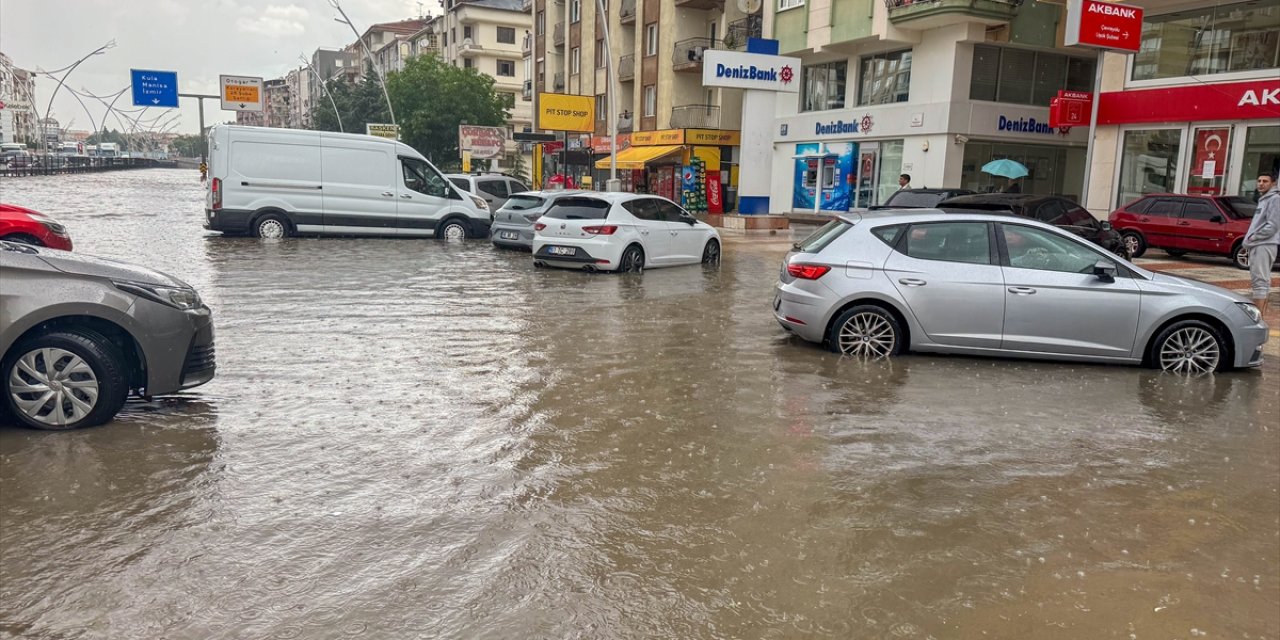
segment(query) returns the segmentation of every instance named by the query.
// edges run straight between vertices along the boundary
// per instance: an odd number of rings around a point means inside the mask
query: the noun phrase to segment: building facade
[[[389,44],[399,39],[406,39],[422,30],[427,24],[428,18],[414,18],[395,22],[374,24],[361,35],[358,41],[347,46],[343,51],[356,56],[359,63],[356,68],[355,81],[362,81],[369,62],[368,56],[377,59],[375,54]]]
[[[277,78],[264,81],[265,102],[264,107],[264,123],[266,127],[283,128],[288,128],[291,118],[293,99],[290,93],[290,87],[286,78]]]
[[[1080,198],[1084,180],[1087,131],[1049,128],[1049,102],[1060,90],[1089,91],[1095,79],[1096,53],[1063,48],[1064,7],[1056,4],[1010,0],[929,0],[923,1],[837,0],[827,3],[799,0],[772,0],[765,27],[780,43],[781,54],[801,57],[800,95],[779,94],[775,126],[770,211],[836,211],[882,204],[899,186],[899,174],[909,174],[912,187],[959,187],[981,192],[1008,189],[1012,181],[982,172],[983,164],[1006,157],[1024,165],[1030,174],[1018,181],[1020,191]]]
[[[0,103],[4,103],[0,110],[0,142],[17,142],[33,144],[38,141],[36,126],[35,97],[35,79],[33,73],[15,66],[7,55],[0,53]]]
[[[1146,10],[1140,51],[1134,55],[1106,54],[1103,65],[1102,88],[1087,208],[1100,217],[1146,193],[1166,192],[1256,197],[1257,174],[1280,171],[1280,3],[1228,2],[1193,7],[1165,0],[1146,0],[1140,3]]]

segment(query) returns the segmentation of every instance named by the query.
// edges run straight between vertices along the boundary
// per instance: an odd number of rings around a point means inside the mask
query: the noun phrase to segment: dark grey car
[[[192,287],[163,273],[121,262],[0,241],[0,406],[20,422],[33,428],[62,430],[96,425],[112,420],[131,392],[147,398],[203,384],[215,377],[214,334],[211,312]]]

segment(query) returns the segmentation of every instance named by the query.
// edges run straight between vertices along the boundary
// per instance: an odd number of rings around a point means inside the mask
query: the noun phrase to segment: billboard
[[[498,127],[460,125],[458,130],[459,134],[459,151],[465,153],[469,153],[471,159],[500,159],[504,155],[506,143],[506,128]]]
[[[798,93],[800,89],[801,60],[797,58],[717,49],[709,49],[703,52],[703,85],[709,87],[723,87],[794,93]]]
[[[538,129],[557,131],[594,132],[595,128],[594,97],[590,96],[544,93],[539,93],[538,102]]]
[[[399,130],[398,125],[388,124],[384,124],[366,123],[366,135],[370,135],[395,140],[399,140]]]
[[[1067,0],[1067,23],[1064,40],[1067,46],[1083,46],[1120,51],[1136,52],[1140,49],[1144,13],[1141,7],[1097,0]]]

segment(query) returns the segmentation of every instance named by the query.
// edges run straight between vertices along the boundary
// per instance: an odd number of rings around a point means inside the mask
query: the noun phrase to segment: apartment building
[[[266,127],[283,128],[288,128],[292,110],[293,99],[290,93],[290,88],[287,78],[276,78],[264,81],[265,112],[264,123]]]
[[[411,38],[414,34],[396,35],[387,43],[373,53],[379,67],[387,73],[403,70],[405,64],[412,56]]]
[[[1082,196],[1088,130],[1049,128],[1049,102],[1061,90],[1090,91],[1095,79],[1096,52],[1063,47],[1064,5],[1012,0],[770,0],[764,29],[780,42],[780,53],[802,58],[799,96],[778,95],[769,210],[834,211],[880,204],[898,188],[899,174],[909,173],[912,187],[960,187],[980,191],[1009,189],[1010,180],[981,172],[981,167],[993,159],[1010,158],[1025,165],[1030,172],[1018,185],[1022,192]]]
[[[581,146],[597,183],[603,178],[610,150],[618,148],[624,189],[650,191],[681,200],[678,173],[700,156],[707,171],[722,175],[723,185],[734,183],[734,152],[737,142],[733,134],[741,128],[741,90],[708,88],[702,85],[702,56],[707,49],[744,49],[748,37],[760,37],[764,19],[758,2],[743,0],[606,0],[603,15],[596,0],[530,0],[527,5],[534,18],[534,31],[527,47],[526,66],[533,75],[530,93],[547,92],[595,96],[596,132]],[[615,96],[620,136],[615,142],[607,139],[609,87],[606,63],[611,60],[617,70],[619,95]],[[606,50],[604,29],[607,25],[612,49]],[[631,147],[653,147],[645,150],[626,151]]]
[[[343,51],[356,57],[359,62],[354,80],[362,82],[366,69],[367,61],[365,49],[377,60],[376,53],[388,45],[400,39],[406,39],[423,30],[428,22],[429,18],[415,18],[394,22],[373,24],[360,36],[359,40],[345,47]]]
[[[1176,0],[1139,0],[1133,4],[1146,9],[1140,49],[1135,55],[1109,53],[1104,56],[1097,134],[1092,158],[1087,209],[1100,216],[1147,193],[1167,192],[1256,197],[1256,178],[1260,173],[1280,171],[1280,4],[1248,1],[1195,6]],[[1181,216],[1205,225],[1213,213],[1192,212],[1190,206]]]
[[[0,110],[0,142],[17,142],[32,143],[37,142],[35,108],[35,79],[33,73],[15,66],[7,55],[0,53],[0,103],[4,103]]]

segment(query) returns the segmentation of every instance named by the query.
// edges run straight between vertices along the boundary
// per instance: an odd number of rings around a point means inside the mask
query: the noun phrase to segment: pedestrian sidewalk
[[[1250,297],[1250,281],[1248,272],[1236,268],[1229,263],[1228,259],[1203,256],[1188,256],[1181,258],[1175,258],[1157,250],[1150,250],[1145,257],[1132,261],[1136,264],[1148,270],[1186,277],[1205,282],[1236,292],[1246,297]],[[1271,329],[1270,334],[1273,339],[1272,345],[1278,344],[1273,340],[1280,337],[1280,274],[1273,271],[1269,301],[1269,308],[1264,318]]]

